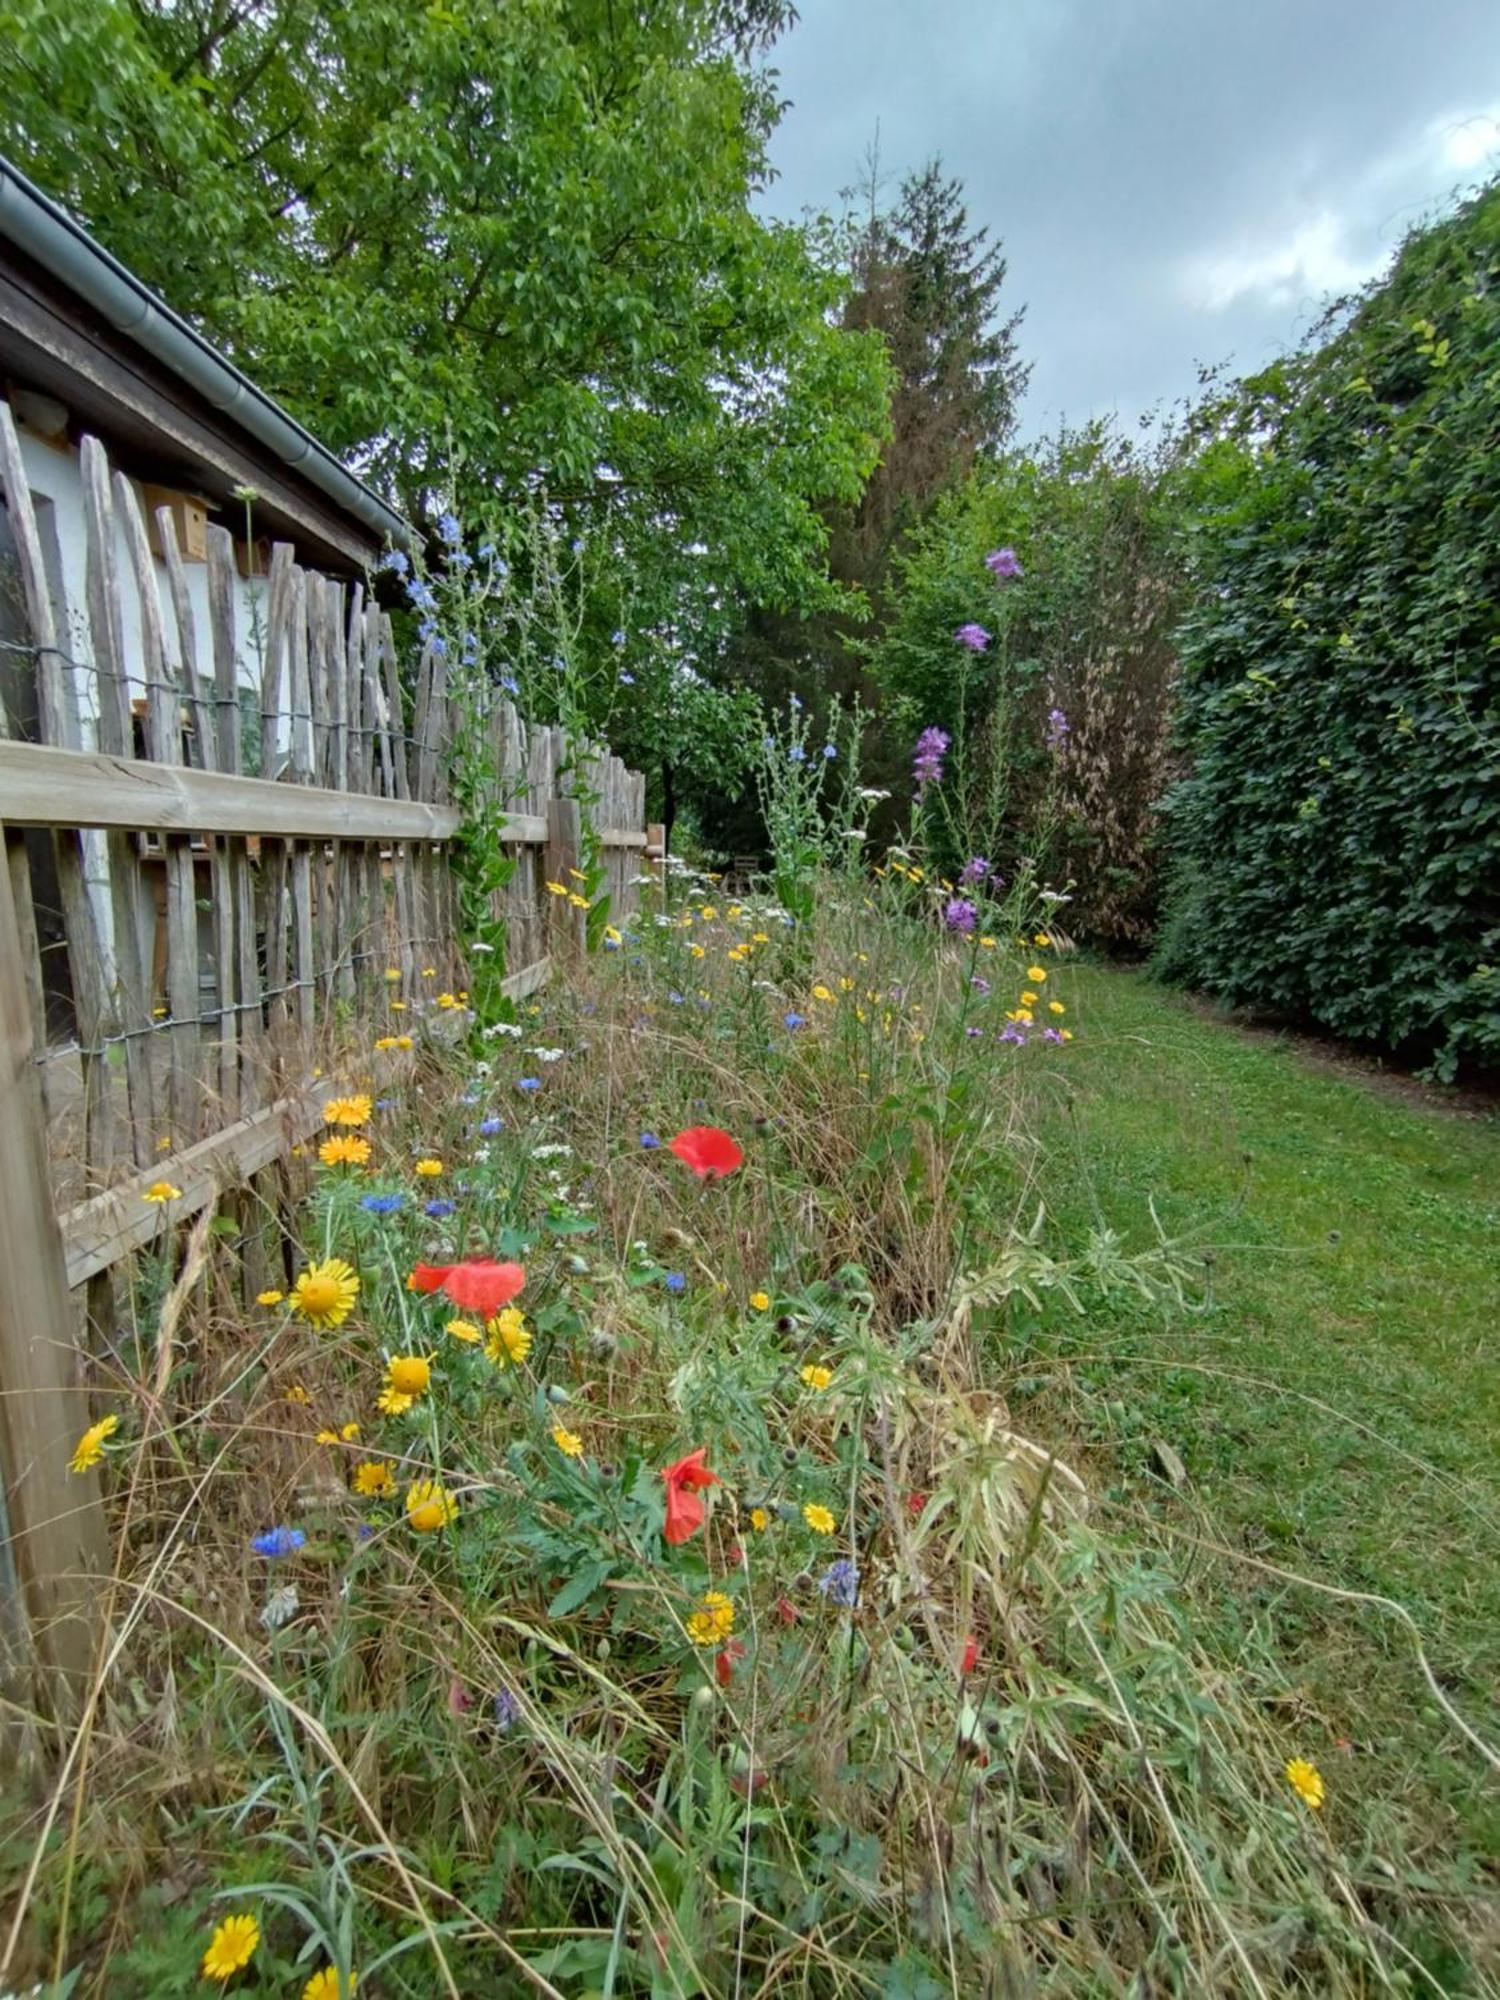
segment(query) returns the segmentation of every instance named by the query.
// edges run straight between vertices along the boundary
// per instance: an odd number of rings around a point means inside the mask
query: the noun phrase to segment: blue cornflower
[[[679,1272],[672,1271],[665,1273],[664,1282],[666,1288],[670,1293],[679,1294],[685,1290],[687,1281],[685,1275]]]
[[[507,1732],[519,1718],[521,1711],[518,1699],[509,1689],[503,1688],[496,1693],[493,1703],[493,1710],[496,1726],[502,1733]]]
[[[794,1031],[806,1025],[806,1017],[794,1012],[789,1012],[783,1016],[785,1027],[789,1030]]]
[[[640,1146],[646,1150],[652,1150],[659,1149],[662,1143],[659,1137],[651,1131],[640,1133]]]
[[[853,1606],[857,1601],[859,1579],[857,1568],[852,1560],[841,1557],[832,1562],[818,1581],[817,1588],[828,1602],[845,1607]]]
[[[451,546],[457,544],[461,538],[460,524],[456,516],[450,512],[442,514],[438,523],[438,531],[443,540]]]
[[[363,1209],[373,1214],[388,1215],[397,1211],[402,1207],[404,1198],[400,1192],[380,1194],[369,1194],[363,1197],[360,1204]]]
[[[516,1086],[520,1091],[533,1092],[539,1090],[541,1086],[540,1079],[533,1077],[519,1079]]]
[[[270,1558],[277,1558],[292,1554],[302,1549],[306,1542],[306,1534],[299,1528],[277,1525],[252,1537],[251,1546],[260,1555]]]
[[[478,1131],[481,1136],[492,1136],[499,1132],[503,1129],[503,1121],[498,1115],[489,1115],[480,1121]]]
[[[451,1199],[439,1198],[425,1202],[424,1209],[427,1216],[434,1219],[445,1219],[456,1213],[457,1204]]]

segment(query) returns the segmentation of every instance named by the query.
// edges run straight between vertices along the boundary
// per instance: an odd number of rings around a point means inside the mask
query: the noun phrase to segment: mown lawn
[[[1120,1506],[1192,1556],[1193,1543],[1219,1543],[1252,1560],[1193,1559],[1194,1586],[1230,1638],[1258,1618],[1275,1654],[1287,1660],[1329,1781],[1386,1801],[1398,1826],[1449,1884],[1500,1851],[1500,1820],[1482,1758],[1446,1723],[1423,1681],[1410,1634],[1392,1614],[1274,1576],[1271,1567],[1338,1590],[1389,1595],[1412,1612],[1440,1684],[1492,1745],[1500,1735],[1500,1356],[1500,1119],[1342,1070],[1274,1037],[1248,1034],[1133,974],[1069,968],[1075,1041],[1067,1074],[1040,1118],[1039,1188],[1065,1236],[1102,1221],[1140,1242],[1152,1232],[1149,1198],[1169,1235],[1190,1234],[1211,1258],[1207,1310],[1170,1319],[1144,1309],[1107,1325],[1049,1316],[1020,1365],[1022,1386],[1044,1402],[1062,1395]],[[1188,1476],[1176,1497],[1159,1475],[1158,1439],[1179,1454]]]

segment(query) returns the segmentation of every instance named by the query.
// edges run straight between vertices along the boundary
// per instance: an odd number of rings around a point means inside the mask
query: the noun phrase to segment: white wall
[[[49,445],[21,428],[19,434],[23,461],[46,553],[58,563],[63,604],[54,603],[61,649],[80,667],[73,679],[84,748],[97,748],[98,690],[87,616],[85,503],[80,457],[74,448]],[[260,662],[255,633],[264,630],[266,587],[264,578],[246,579],[236,574],[234,595],[235,639],[240,685],[259,688]],[[117,521],[115,554],[122,595],[124,643],[132,699],[144,699],[139,597],[123,530]],[[198,672],[211,690],[213,681],[206,563],[184,563],[196,630]],[[162,563],[152,560],[173,677],[180,679],[176,624]]]

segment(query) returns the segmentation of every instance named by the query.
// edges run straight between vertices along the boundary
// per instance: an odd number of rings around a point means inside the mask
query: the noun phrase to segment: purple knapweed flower
[[[1049,709],[1046,742],[1047,747],[1055,751],[1061,749],[1070,731],[1070,724],[1064,711],[1059,706]]]
[[[1019,1023],[1008,1023],[1006,1027],[999,1032],[997,1039],[1002,1042],[1017,1046],[1025,1046],[1028,1038]]]
[[[1025,574],[1013,548],[1006,547],[991,552],[984,559],[986,567],[998,583],[1020,580]]]
[[[954,897],[948,901],[944,910],[944,922],[951,931],[967,935],[972,934],[976,927],[978,914],[975,904],[967,898]]]
[[[519,1700],[509,1689],[502,1688],[495,1695],[493,1701],[493,1711],[496,1728],[502,1733],[507,1733],[520,1717],[521,1712]]]
[[[956,629],[954,636],[959,643],[976,652],[982,651],[990,644],[991,634],[978,623],[970,621]]]
[[[914,777],[919,790],[929,783],[941,783],[943,775],[943,758],[951,744],[948,734],[936,727],[928,727],[918,737],[914,752]]]
[[[1049,1026],[1042,1029],[1042,1039],[1055,1044],[1061,1045],[1063,1041],[1062,1032],[1055,1028]]]
[[[986,857],[975,856],[965,863],[958,880],[962,886],[971,886],[984,880],[990,872],[990,865]]]
[[[972,988],[982,996],[988,996],[992,990],[989,980],[983,976],[976,973],[971,976],[970,983]]]

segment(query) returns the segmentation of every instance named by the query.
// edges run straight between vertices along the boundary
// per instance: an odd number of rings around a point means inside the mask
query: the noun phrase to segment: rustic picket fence
[[[433,1003],[466,981],[447,846],[458,828],[447,754],[456,727],[489,742],[513,873],[495,912],[507,920],[508,993],[529,994],[582,939],[583,914],[544,883],[571,883],[582,845],[581,796],[591,800],[616,920],[631,912],[646,848],[643,780],[602,749],[569,766],[562,731],[527,727],[499,690],[469,692],[461,719],[453,710],[445,655],[430,646],[404,675],[388,617],[364,590],[300,567],[286,544],[271,550],[253,689],[245,688],[233,540],[223,528],[206,530],[208,631],[198,631],[172,510],[154,514],[159,571],[137,490],[91,438],[80,447],[87,502],[86,605],[60,605],[46,569],[10,409],[0,400],[0,470],[36,675],[37,741],[13,740],[0,701],[0,1161],[0,1619],[12,1640],[67,1676],[86,1669],[93,1633],[86,1608],[108,1556],[96,1480],[66,1470],[71,1444],[87,1423],[89,1330],[109,1327],[125,1260],[210,1207],[244,1225],[237,1241],[244,1289],[281,1281],[284,1162],[321,1124],[321,1106],[352,1048],[366,1070],[375,1035],[432,1032],[444,1019]],[[38,884],[60,909],[64,965],[42,948]],[[158,1179],[182,1191],[165,1212],[144,1197]],[[92,697],[95,743],[86,745],[79,682]]]

